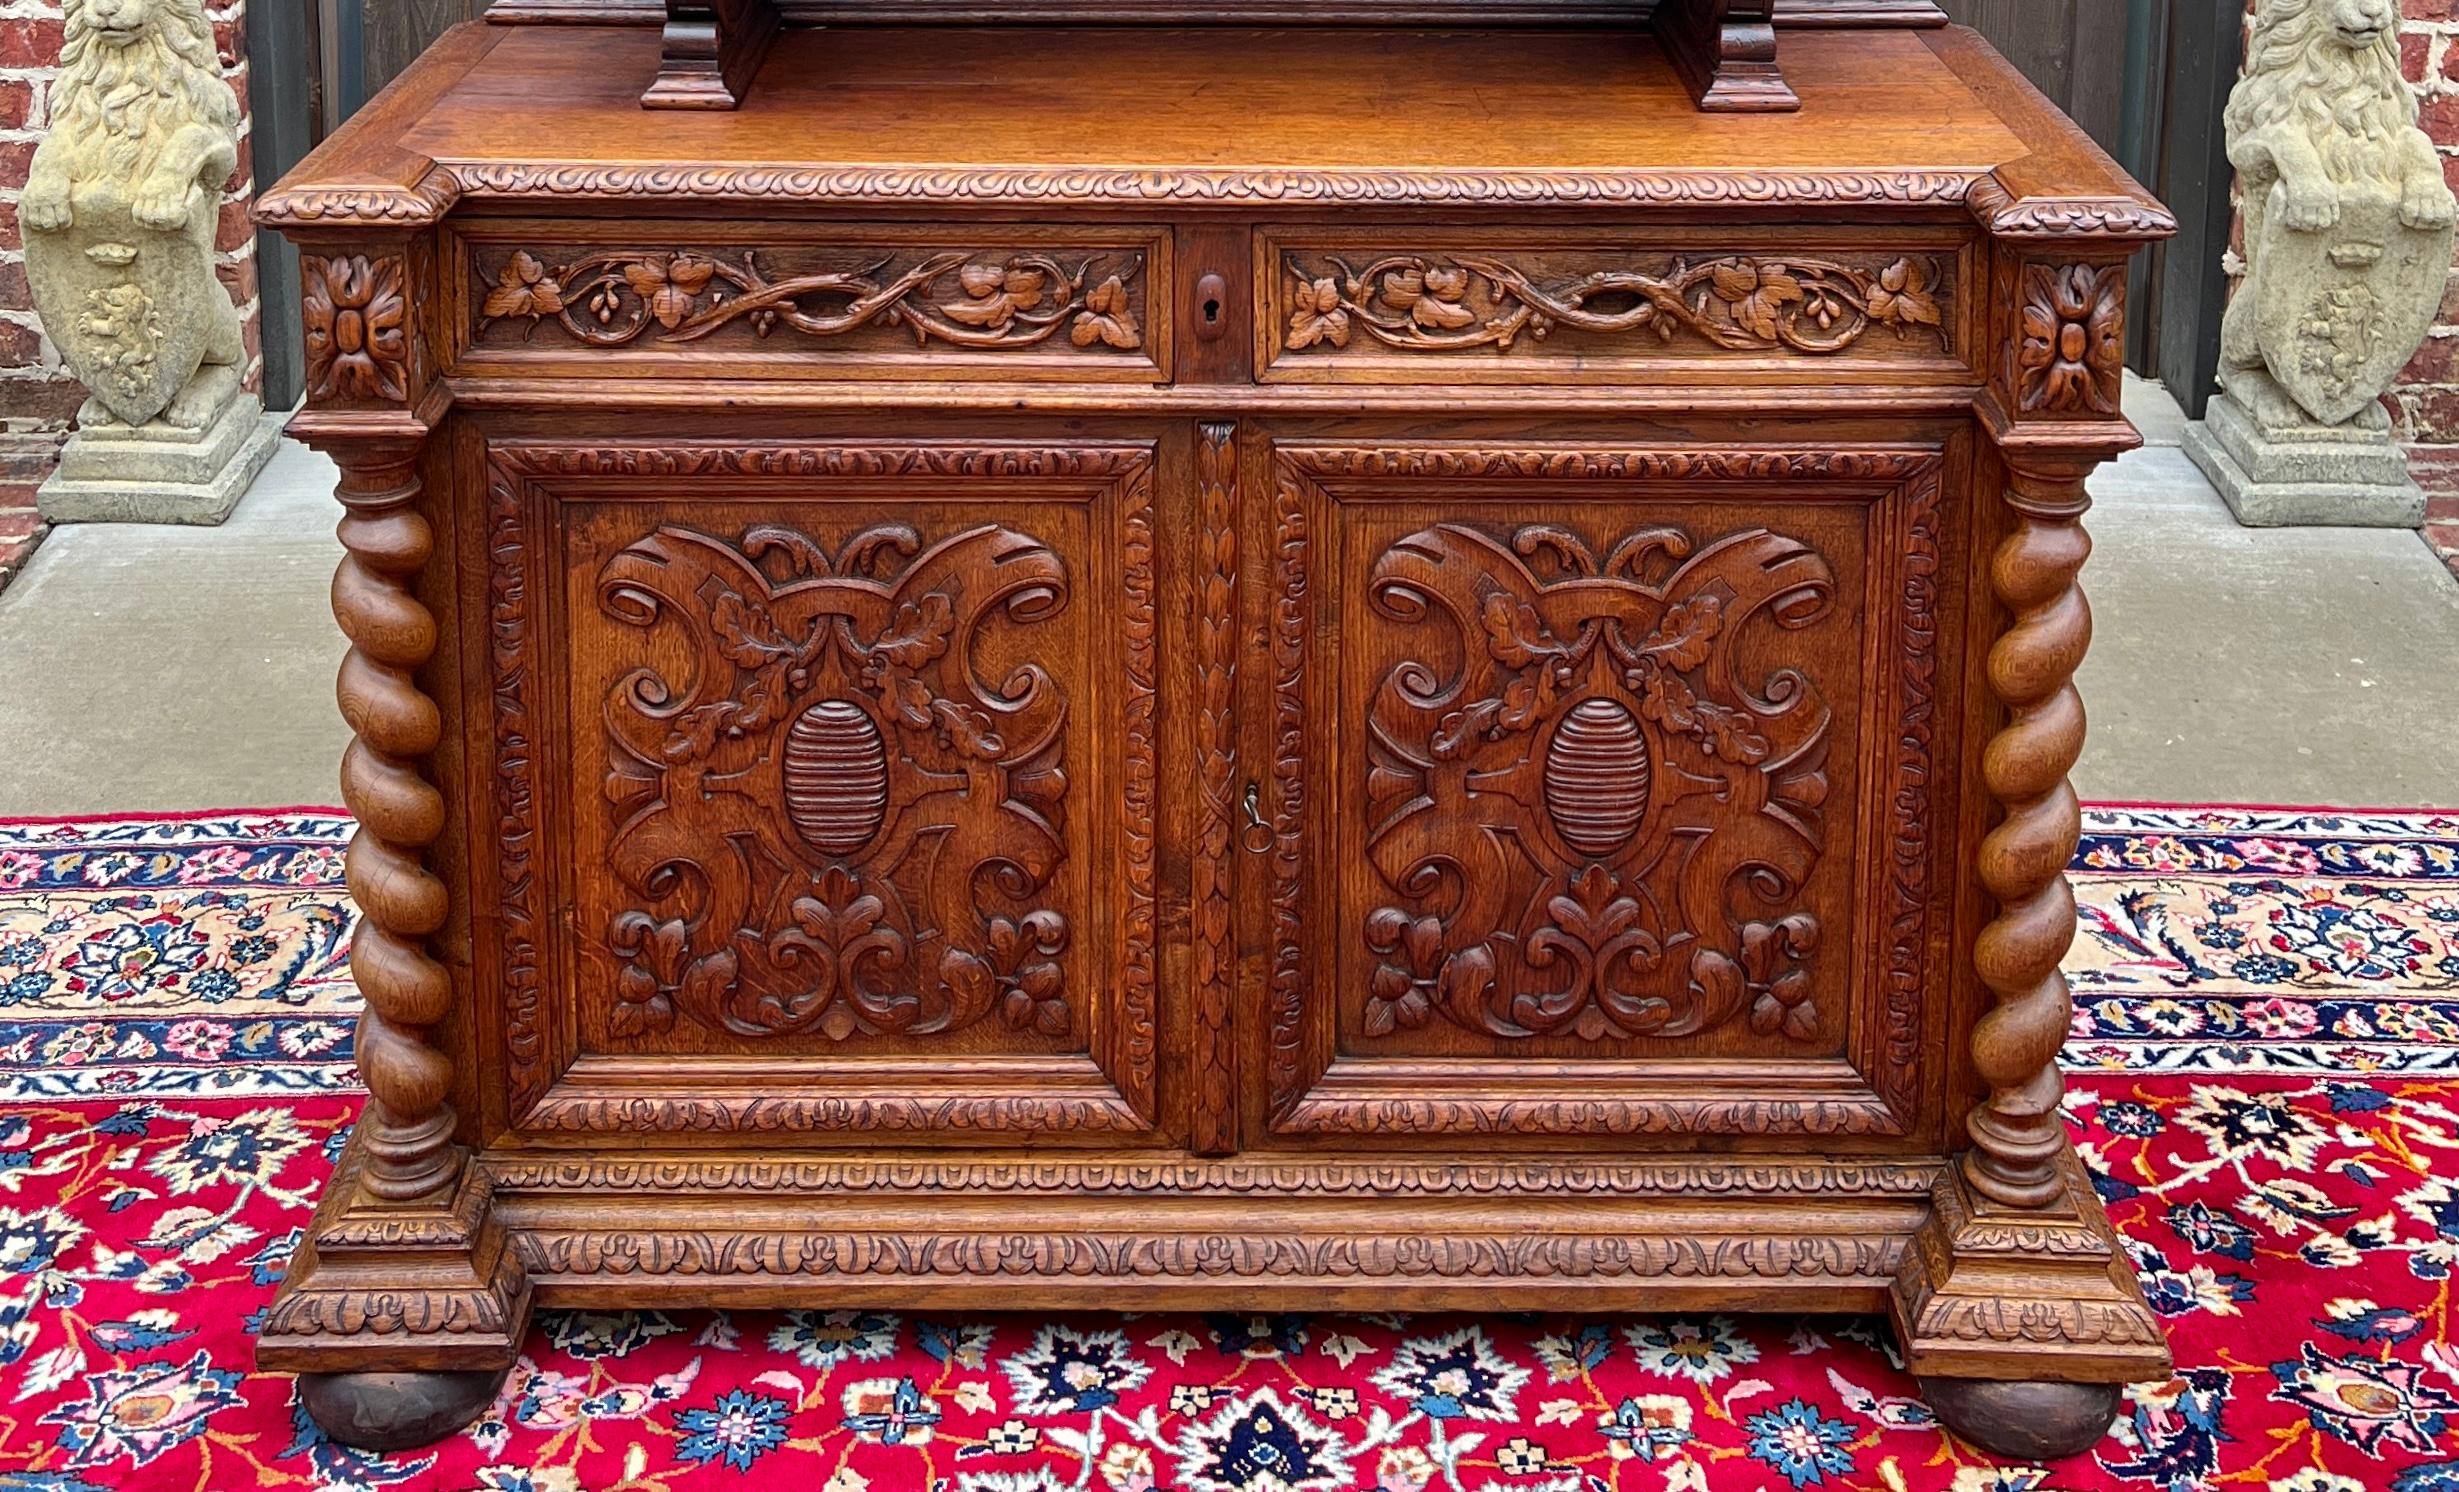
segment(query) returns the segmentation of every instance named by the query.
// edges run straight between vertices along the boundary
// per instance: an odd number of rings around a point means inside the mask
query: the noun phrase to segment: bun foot
[[[303,1373],[298,1378],[300,1399],[310,1418],[336,1443],[381,1454],[421,1447],[442,1439],[471,1423],[492,1404],[509,1372],[509,1367],[496,1371]]]
[[[2122,1401],[2123,1384],[1988,1380],[1926,1377],[1919,1380],[1928,1403],[1945,1426],[1961,1438],[1996,1455],[2032,1464],[2081,1455],[2108,1434]]]

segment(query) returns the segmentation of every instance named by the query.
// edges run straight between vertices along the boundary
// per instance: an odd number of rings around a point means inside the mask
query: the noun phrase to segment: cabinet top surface
[[[1804,104],[1797,114],[1702,114],[1644,32],[890,28],[791,31],[780,40],[742,110],[644,114],[638,96],[658,66],[659,34],[646,28],[465,25],[458,28],[269,195],[263,216],[280,227],[355,226],[432,218],[464,198],[550,202],[753,199],[817,202],[1084,203],[1626,203],[1955,205],[1993,175],[2008,199],[2095,199],[2157,215],[2156,206],[1978,38],[1965,31],[1788,31],[1783,62]]]

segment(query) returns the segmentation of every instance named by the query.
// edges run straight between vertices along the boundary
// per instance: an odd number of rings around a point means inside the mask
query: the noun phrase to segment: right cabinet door
[[[1270,1144],[1420,1142],[1477,1134],[1504,1140],[1896,1148],[1937,1140],[1953,960],[1953,813],[1964,534],[1948,503],[1947,452],[1921,444],[1807,449],[1304,439],[1273,442],[1260,523],[1272,686],[1261,740],[1253,911],[1270,929],[1259,990]]]

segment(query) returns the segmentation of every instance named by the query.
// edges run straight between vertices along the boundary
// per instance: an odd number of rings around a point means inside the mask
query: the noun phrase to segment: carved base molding
[[[1937,1184],[1931,1218],[1919,1234],[1892,1292],[1891,1313],[1912,1373],[1928,1378],[2122,1383],[2165,1378],[2173,1370],[2170,1349],[2078,1160],[2069,1148],[2061,1162],[2067,1184],[2061,1202],[2040,1210],[2002,1206],[1973,1190],[1960,1168],[1952,1168]]]
[[[771,1193],[718,1215],[707,1195],[544,1193],[507,1195],[500,1204],[545,1305],[650,1308],[793,1306],[800,1308],[911,1305],[926,1299],[933,1309],[1142,1310],[1590,1310],[1751,1308],[1821,1312],[1875,1309],[1904,1259],[1925,1207],[1913,1197],[1780,1197],[1750,1206],[1643,1196],[1501,1197],[1445,1200],[1437,1214],[1419,1199],[1255,1194],[1228,1197],[1076,1196],[958,1193],[800,1197]]]
[[[516,1360],[531,1312],[531,1287],[495,1204],[493,1182],[482,1168],[468,1163],[442,1206],[384,1204],[360,1188],[364,1126],[355,1133],[294,1257],[257,1341],[257,1363],[265,1371],[348,1373],[364,1369],[448,1373],[499,1371]]]

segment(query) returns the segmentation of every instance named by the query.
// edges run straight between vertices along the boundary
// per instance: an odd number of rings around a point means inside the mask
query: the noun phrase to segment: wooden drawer
[[[1266,227],[1256,236],[1257,365],[1263,382],[1712,382],[1961,381],[1973,377],[1970,351],[1983,336],[1972,252],[1959,229],[1911,229],[1814,239],[1749,230],[1513,231]]]
[[[460,374],[648,378],[1007,379],[1149,383],[1166,381],[1172,331],[1171,237],[1166,229],[1142,226],[704,224],[645,225],[564,221],[488,223],[455,235],[448,251],[462,266],[463,301],[452,314],[451,369]]]

